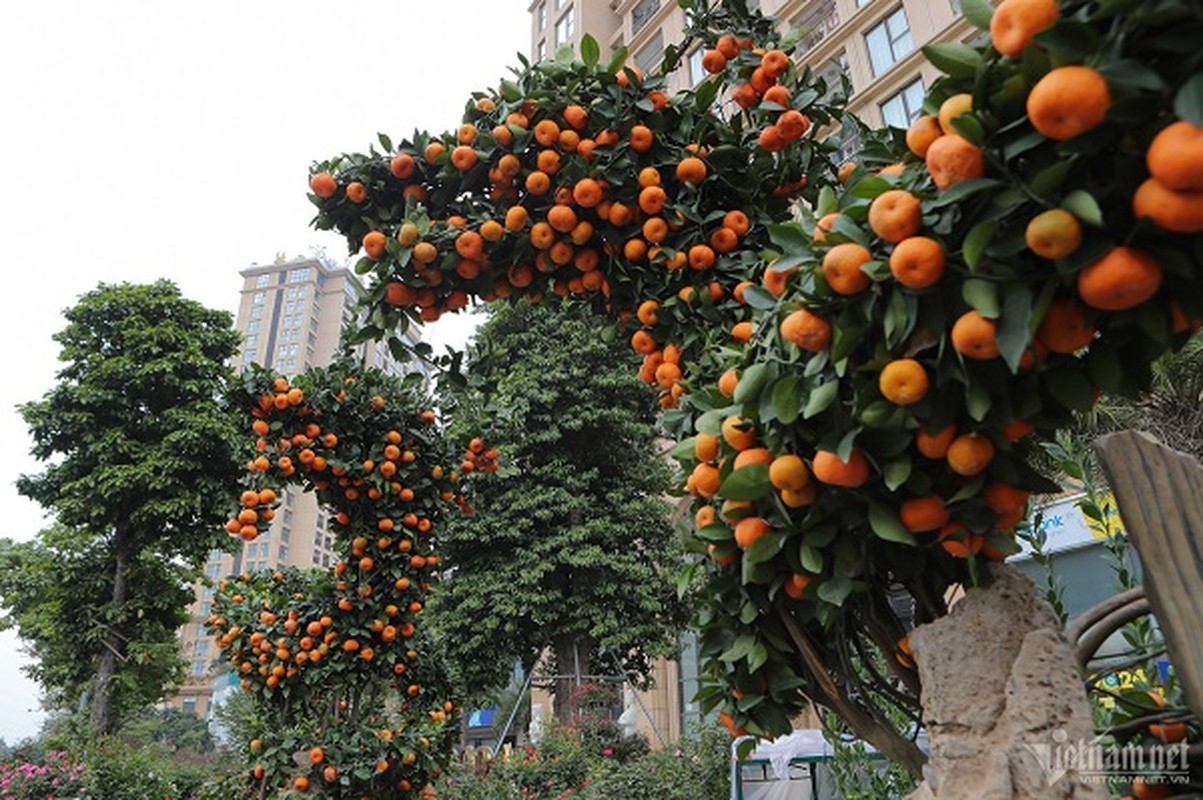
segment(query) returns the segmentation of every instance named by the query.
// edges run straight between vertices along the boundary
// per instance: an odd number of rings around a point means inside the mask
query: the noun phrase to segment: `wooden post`
[[[1188,703],[1195,716],[1203,719],[1203,467],[1192,457],[1169,448],[1144,433],[1125,431],[1100,438],[1095,445],[1117,501],[1124,526],[1143,563],[1145,589]]]

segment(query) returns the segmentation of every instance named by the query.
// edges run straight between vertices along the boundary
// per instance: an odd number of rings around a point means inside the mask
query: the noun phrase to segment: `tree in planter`
[[[1026,4],[962,3],[968,19],[992,35],[979,46],[951,43],[927,48],[928,58],[948,75],[932,87],[924,115],[909,132],[880,132],[837,184],[823,144],[790,111],[827,123],[832,115],[815,101],[826,90],[790,62],[785,43],[737,0],[720,5],[685,1],[715,77],[673,98],[663,96],[661,78],[598,64],[596,43],[583,43],[581,63],[567,56],[533,67],[476,103],[457,132],[382,145],[390,152],[347,155],[316,165],[310,182],[321,228],[336,228],[365,253],[359,268],[377,274],[369,336],[462,307],[469,299],[580,293],[641,326],[630,336],[648,380],[661,385],[666,416],[697,500],[698,553],[709,553],[700,621],[709,678],[704,705],[719,706],[733,730],[781,733],[807,697],[835,709],[856,731],[917,774],[925,757],[888,725],[888,705],[918,713],[918,696],[940,701],[941,686],[920,685],[920,672],[938,662],[936,647],[914,660],[889,595],[910,595],[922,623],[948,616],[948,591],[1001,576],[995,598],[1018,588],[1006,570],[986,569],[1013,549],[1012,530],[1032,492],[1051,485],[1027,460],[1036,446],[1104,392],[1131,393],[1147,387],[1151,359],[1182,344],[1199,318],[1199,129],[1203,122],[1197,53],[1187,42],[1203,28],[1197,4],[1044,3],[1045,14],[1029,17]],[[1016,643],[1024,635],[1022,614],[1003,615],[991,644]],[[783,225],[803,174],[802,194],[820,214]],[[709,114],[723,88],[730,89],[730,115]],[[878,670],[862,681],[857,665]]]
[[[468,386],[456,394],[454,414],[484,428],[505,452],[501,470],[475,485],[475,514],[457,519],[447,530],[444,551],[453,570],[435,606],[440,636],[468,691],[480,693],[503,688],[517,661],[528,673],[546,650],[554,654],[554,673],[587,675],[620,670],[636,678],[646,678],[652,656],[672,653],[683,616],[669,574],[679,557],[664,492],[668,484],[667,466],[655,453],[652,400],[633,374],[626,346],[597,332],[610,324],[583,308],[537,306],[524,303],[498,309],[480,329],[469,355]],[[556,693],[556,715],[564,721],[571,715],[570,682],[559,682]]]
[[[55,514],[60,527],[30,547],[16,547],[14,556],[36,571],[62,554],[72,571],[85,578],[34,598],[21,598],[25,587],[5,586],[5,605],[34,626],[34,642],[54,642],[55,659],[41,676],[68,698],[79,696],[90,673],[90,723],[95,734],[111,733],[124,713],[162,696],[176,673],[175,632],[189,568],[196,569],[210,550],[223,544],[220,529],[225,497],[237,483],[234,421],[219,401],[230,375],[225,361],[234,355],[238,339],[228,315],[189,301],[167,280],[144,286],[102,284],[65,313],[69,325],[55,337],[62,347],[58,384],[41,399],[21,406],[39,460],[53,460],[43,473],[21,477],[17,489]]]

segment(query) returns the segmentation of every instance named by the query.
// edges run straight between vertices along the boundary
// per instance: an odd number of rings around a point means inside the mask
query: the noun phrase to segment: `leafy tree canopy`
[[[73,703],[93,675],[92,726],[99,733],[112,732],[123,713],[158,698],[180,673],[175,630],[182,621],[188,582],[208,552],[228,541],[220,526],[224,507],[237,488],[238,467],[235,420],[222,402],[238,340],[228,313],[211,310],[182,297],[174,284],[163,279],[151,285],[101,284],[64,313],[68,326],[54,337],[62,346],[57,384],[40,399],[19,407],[33,439],[33,455],[48,463],[44,472],[20,477],[17,489],[55,514],[59,525],[28,544],[3,547],[6,568],[0,588],[0,603],[43,659],[35,674],[48,690]]]
[[[437,602],[437,626],[469,692],[483,692],[503,685],[517,660],[529,670],[548,647],[561,657],[576,643],[583,670],[624,668],[634,675],[647,675],[647,656],[669,651],[682,617],[668,575],[677,556],[666,497],[668,470],[655,451],[652,397],[633,374],[628,351],[610,335],[610,323],[579,308],[520,305],[498,309],[481,328],[470,354],[469,387],[457,392],[458,418],[480,426],[501,449],[502,468],[475,486],[476,514],[456,520],[446,532],[444,551],[454,570]],[[609,664],[592,661],[596,655],[610,656]],[[575,670],[575,662],[559,665],[562,672]]]

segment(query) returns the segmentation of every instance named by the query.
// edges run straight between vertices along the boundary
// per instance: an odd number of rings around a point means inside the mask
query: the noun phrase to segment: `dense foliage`
[[[668,470],[655,443],[654,403],[633,373],[630,351],[612,336],[598,335],[612,324],[582,309],[521,304],[498,309],[478,331],[470,352],[466,387],[455,393],[454,416],[487,432],[490,439],[504,444],[504,463],[496,473],[474,484],[475,514],[454,519],[444,535],[443,553],[454,568],[433,607],[444,648],[466,691],[473,694],[504,688],[518,662],[529,673],[547,649],[557,657],[552,673],[621,674],[645,678],[653,655],[675,652],[675,635],[685,618],[673,587],[672,574],[680,558],[677,534],[669,521]]]
[[[184,299],[169,281],[142,286],[102,284],[65,312],[68,326],[54,337],[62,346],[57,384],[41,399],[19,407],[34,442],[33,455],[49,464],[43,473],[21,477],[17,489],[52,512],[59,524],[31,543],[6,548],[2,603],[21,630],[45,658],[34,674],[57,700],[72,707],[84,692],[89,692],[93,729],[101,735],[115,730],[122,716],[160,698],[180,675],[175,636],[191,575],[211,549],[223,545],[219,526],[225,497],[237,484],[234,421],[220,400],[230,376],[226,363],[238,346],[229,315]]]

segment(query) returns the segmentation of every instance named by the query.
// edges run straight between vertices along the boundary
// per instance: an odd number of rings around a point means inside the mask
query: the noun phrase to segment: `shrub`
[[[480,774],[467,765],[457,765],[448,772],[438,786],[439,800],[614,800],[723,800],[729,796],[729,736],[710,724],[691,733],[674,749],[650,751],[640,736],[614,742],[617,748],[595,749],[571,726],[552,726],[538,746],[520,749],[510,760],[496,762],[486,774]]]
[[[41,758],[26,760],[21,758],[8,763],[0,763],[0,797],[4,800],[51,800],[56,797],[74,797],[79,791],[83,778],[84,766],[73,762],[65,751],[49,751]]]

